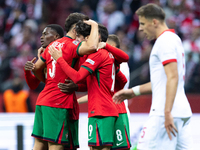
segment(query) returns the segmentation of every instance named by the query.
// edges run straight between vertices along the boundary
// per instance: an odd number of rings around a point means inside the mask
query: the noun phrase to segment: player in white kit
[[[136,86],[130,89],[126,90],[122,90],[116,93],[113,97],[114,101],[117,102],[123,101],[125,99],[130,99],[136,96],[143,94],[147,94],[152,93],[152,102],[148,121],[145,123],[139,139],[138,146],[137,148],[140,150],[192,150],[192,142],[190,128],[190,118],[192,114],[190,106],[184,91],[185,62],[184,55],[184,51],[181,40],[174,32],[174,30],[169,30],[165,22],[165,14],[162,8],[154,4],[148,4],[139,8],[136,12],[139,18],[139,30],[143,32],[146,36],[148,40],[156,40],[153,47],[151,52],[149,61],[150,69],[150,82],[142,85]]]

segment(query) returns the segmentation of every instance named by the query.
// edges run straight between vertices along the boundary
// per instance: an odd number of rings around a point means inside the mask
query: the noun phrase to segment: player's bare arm
[[[113,99],[115,103],[120,103],[126,99],[130,99],[135,97],[136,96],[147,94],[151,94],[152,90],[151,89],[151,82],[148,82],[148,83],[138,86],[128,89],[123,89],[119,91],[114,94]]]
[[[86,103],[88,102],[88,95],[84,95],[86,96],[83,96],[78,99],[77,100],[79,104]]]
[[[177,62],[173,62],[166,64],[164,67],[167,78],[166,91],[166,95],[165,112],[165,127],[170,140],[172,139],[171,132],[176,137],[175,132],[177,132],[177,130],[174,124],[173,119],[173,115],[172,117],[171,112],[173,105],[176,94],[178,82],[178,75]]]
[[[46,66],[44,62],[39,58],[35,64],[35,68],[32,70],[35,76],[41,81],[45,83],[45,77],[43,71],[43,70],[45,67]]]
[[[91,31],[87,41],[84,41],[82,42],[80,47],[79,48],[79,54],[82,55],[91,54],[91,53],[96,51],[98,46],[99,40],[98,24],[95,21],[91,20],[87,20],[89,21],[84,21],[84,23],[88,23],[86,24],[91,25]]]
[[[41,55],[44,51],[46,49],[42,47],[41,47],[38,49],[37,57],[38,56],[39,59]]]

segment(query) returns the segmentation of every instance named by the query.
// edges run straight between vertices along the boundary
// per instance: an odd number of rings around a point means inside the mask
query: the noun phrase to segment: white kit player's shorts
[[[190,118],[174,118],[174,123],[178,131],[178,133],[176,133],[176,137],[175,138],[172,133],[172,139],[173,140],[170,140],[166,131],[164,124],[165,118],[161,116],[150,116],[148,120],[145,124],[141,132],[138,143],[137,149],[140,150],[192,150],[192,140],[190,128]]]

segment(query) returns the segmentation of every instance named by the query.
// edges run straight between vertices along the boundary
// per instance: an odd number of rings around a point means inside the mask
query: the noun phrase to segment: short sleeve
[[[165,39],[165,40],[164,42],[162,37],[162,40],[159,41],[159,45],[160,44],[157,50],[158,50],[157,53],[158,57],[162,63],[164,65],[171,62],[177,62],[176,46],[176,42],[169,39]]]

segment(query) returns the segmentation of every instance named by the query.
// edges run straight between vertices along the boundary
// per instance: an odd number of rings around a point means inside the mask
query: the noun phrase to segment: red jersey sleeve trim
[[[165,65],[171,62],[177,62],[177,60],[175,59],[168,59],[170,60],[163,61],[162,64]]]

